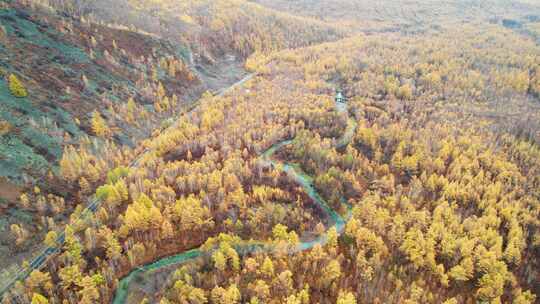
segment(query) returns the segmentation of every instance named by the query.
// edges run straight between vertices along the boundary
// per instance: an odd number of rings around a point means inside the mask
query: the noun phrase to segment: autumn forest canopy
[[[234,304],[495,303],[538,304],[540,291],[540,4],[530,0],[440,1],[294,0],[0,0],[0,300],[2,304],[148,303],[171,304]]]

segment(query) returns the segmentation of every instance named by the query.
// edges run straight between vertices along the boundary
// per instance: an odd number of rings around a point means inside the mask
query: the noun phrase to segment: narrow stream
[[[313,185],[313,178],[305,173],[299,166],[289,163],[281,163],[271,158],[281,148],[292,143],[292,140],[285,140],[274,145],[265,151],[261,156],[261,161],[271,165],[284,171],[300,185],[301,185],[309,196],[331,220],[331,227],[335,227],[340,236],[345,228],[346,221],[343,217],[329,206],[326,201],[322,198]],[[115,293],[113,304],[122,304],[126,303],[130,284],[137,275],[173,265],[181,264],[195,259],[205,254],[201,249],[197,248],[174,255],[163,258],[132,270],[128,275],[121,279]],[[337,140],[336,147],[340,148],[345,146],[349,143],[353,136],[357,126],[356,121],[349,116],[345,133]],[[317,244],[323,245],[327,243],[326,233],[310,241],[301,241],[293,251],[304,251],[312,248]],[[240,245],[244,248],[239,248],[243,253],[247,253],[261,250],[272,251],[273,247],[260,244],[252,244]],[[336,110],[341,113],[348,113],[347,104],[336,101]],[[344,198],[341,203],[346,204]]]

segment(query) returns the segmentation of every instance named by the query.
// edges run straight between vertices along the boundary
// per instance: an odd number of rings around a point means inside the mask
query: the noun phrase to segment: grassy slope
[[[65,24],[56,16],[35,14],[29,15],[22,10],[10,8],[0,10],[0,20],[6,36],[0,42],[0,48],[4,50],[0,65],[4,73],[13,73],[19,76],[29,90],[29,96],[25,98],[16,98],[10,95],[5,78],[0,80],[0,119],[7,120],[13,127],[13,131],[0,139],[0,175],[17,182],[23,181],[25,175],[41,177],[58,160],[62,153],[62,145],[76,142],[79,137],[89,133],[89,114],[96,109],[105,109],[109,103],[122,103],[134,95],[140,103],[149,103],[139,93],[135,83],[140,73],[146,73],[147,67],[131,60],[130,57],[151,56],[178,56],[179,50],[174,46],[162,42],[155,38],[127,31],[109,29],[101,26],[85,26],[76,21],[68,20]],[[104,55],[105,51],[114,54],[112,43],[113,37],[120,48],[125,47],[128,55],[114,63],[108,62]],[[103,37],[93,49],[94,53],[93,59],[88,55],[90,48],[88,41],[90,36]],[[170,86],[180,95],[187,91],[187,86],[179,82]],[[129,141],[124,137],[133,135],[130,129],[120,131],[119,141]],[[82,82],[83,75],[89,80],[87,86]],[[66,142],[64,138],[66,133],[73,139]],[[77,118],[81,125],[75,123]]]

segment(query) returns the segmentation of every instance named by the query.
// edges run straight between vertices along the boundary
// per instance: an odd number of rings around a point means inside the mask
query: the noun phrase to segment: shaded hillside
[[[7,126],[0,147],[0,159],[1,175],[18,182],[27,180],[26,176],[42,176],[58,161],[66,144],[76,144],[81,137],[94,134],[91,125],[91,115],[96,109],[107,119],[110,128],[114,129],[113,140],[122,144],[132,144],[139,138],[144,138],[153,127],[151,123],[138,126],[131,125],[111,111],[126,104],[130,97],[141,106],[154,104],[152,92],[148,85],[153,82],[162,82],[170,94],[190,98],[200,93],[204,88],[185,63],[174,77],[159,68],[159,61],[166,58],[183,62],[181,47],[164,42],[154,37],[123,30],[118,30],[65,18],[43,12],[30,12],[17,7],[11,7],[0,10],[2,57],[0,61],[3,76],[0,85],[1,119]],[[19,98],[12,95],[8,86],[8,79],[11,74],[16,75],[28,92],[28,97]]]
[[[345,30],[334,25],[309,18],[297,16],[267,8],[245,0],[191,1],[160,1],[122,0],[116,1],[96,0],[85,6],[84,13],[104,22],[135,28],[177,41],[179,39],[197,50],[200,56],[210,60],[214,57],[232,51],[245,57],[256,51],[266,52],[279,49],[299,47],[337,39],[344,36]],[[52,1],[53,4],[58,2],[57,7],[65,7],[59,4],[67,1]],[[80,11],[73,8],[69,11]]]

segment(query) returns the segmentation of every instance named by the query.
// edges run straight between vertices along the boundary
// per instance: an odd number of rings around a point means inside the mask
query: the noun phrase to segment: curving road
[[[260,160],[263,164],[272,165],[286,173],[302,186],[311,199],[316,203],[331,220],[332,223],[330,227],[335,227],[340,236],[345,228],[346,220],[341,215],[331,208],[315,189],[313,185],[313,178],[305,173],[298,165],[287,163],[281,163],[272,159],[273,154],[283,147],[292,143],[292,140],[285,140],[274,145],[268,149],[260,156]],[[195,259],[208,253],[198,248],[163,258],[151,263],[137,268],[121,279],[115,293],[113,304],[122,304],[126,303],[130,284],[137,275],[149,271],[156,270],[161,268],[184,263]],[[350,141],[357,127],[357,122],[349,116],[346,131],[336,142],[336,148],[341,148],[346,146]],[[270,252],[274,250],[272,246],[261,243],[246,242],[247,243],[238,246],[236,251],[240,251],[244,254],[256,251],[264,250]],[[318,237],[313,240],[301,242],[291,251],[296,252],[310,249],[317,244],[325,245],[327,241],[326,234]],[[348,114],[347,104],[336,101],[336,111]],[[347,219],[350,217],[350,206],[347,205],[349,212]],[[342,197],[342,204],[346,205],[345,201]]]
[[[11,278],[0,283],[0,297],[6,292],[18,281],[26,279],[33,270],[41,269],[51,257],[61,250],[65,242],[65,233],[63,231],[58,234],[57,241],[57,246],[43,248],[29,263],[28,267],[24,268],[21,267],[19,271],[11,276]],[[86,220],[97,211],[103,201],[94,196],[90,200],[88,204],[81,214],[81,220]],[[257,73],[251,73],[227,88],[222,89],[214,93],[215,96],[222,96],[234,89],[242,85],[254,77]],[[136,158],[129,164],[128,168],[135,168],[138,166],[141,159],[151,152],[151,149],[147,148]],[[182,115],[187,114],[194,110],[198,106],[198,101],[187,111],[183,111],[178,117]],[[167,128],[174,128],[180,120],[176,118],[176,122]]]

